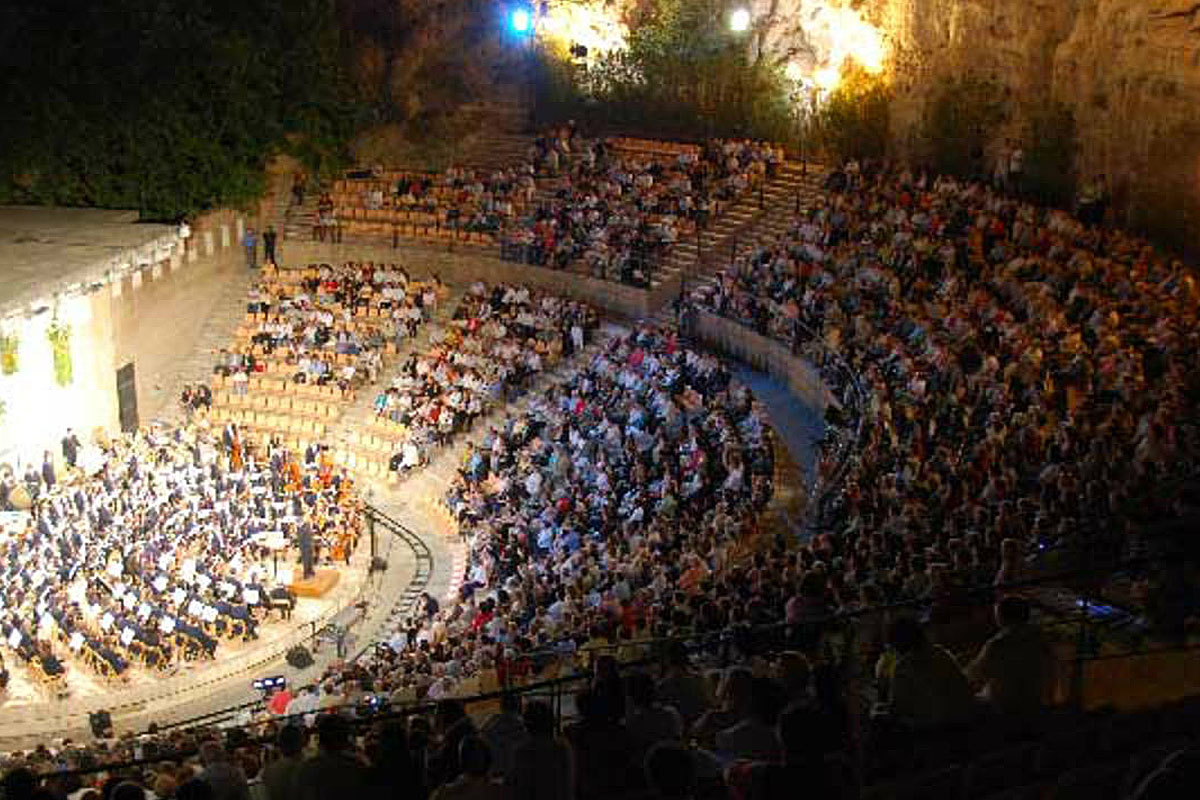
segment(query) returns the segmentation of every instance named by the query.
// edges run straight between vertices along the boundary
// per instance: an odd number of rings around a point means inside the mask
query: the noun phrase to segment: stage
[[[284,674],[293,686],[315,681],[336,656],[333,646],[320,646],[313,652],[315,663],[302,671],[290,667],[283,658],[288,649],[299,643],[313,650],[312,636],[336,617],[366,599],[367,620],[351,632],[359,639],[367,635],[374,598],[388,598],[393,583],[405,584],[412,573],[412,560],[396,548],[387,574],[368,577],[369,549],[363,542],[348,566],[322,567],[318,575],[332,569],[336,575],[325,575],[322,581],[334,583],[322,597],[299,597],[290,620],[281,620],[277,611],[259,626],[259,638],[250,642],[222,641],[213,660],[185,663],[163,673],[132,665],[121,682],[108,683],[74,659],[67,659],[67,698],[53,699],[35,682],[25,665],[15,663],[11,651],[5,661],[11,675],[6,693],[0,695],[0,752],[30,747],[62,737],[91,741],[88,714],[101,709],[110,711],[116,731],[143,731],[152,721],[162,725],[182,721],[257,699],[260,695],[250,687],[254,679]]]

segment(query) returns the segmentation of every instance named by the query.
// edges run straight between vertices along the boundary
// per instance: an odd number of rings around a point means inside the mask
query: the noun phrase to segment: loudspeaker
[[[370,573],[379,572],[383,572],[387,570],[388,564],[386,560],[379,556],[375,556],[371,561],[369,569]]]
[[[89,714],[89,724],[94,736],[99,739],[110,738],[113,734],[113,730],[111,716],[109,712],[104,710],[100,710]]]
[[[288,650],[286,656],[286,660],[289,665],[297,669],[303,669],[315,663],[311,654],[303,645],[297,645]]]

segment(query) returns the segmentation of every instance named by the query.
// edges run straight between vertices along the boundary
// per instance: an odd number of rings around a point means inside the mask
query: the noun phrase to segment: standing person
[[[255,269],[257,265],[257,236],[255,232],[252,228],[247,228],[243,238],[242,243],[246,253],[246,260],[248,268]]]
[[[76,467],[80,445],[80,441],[71,428],[69,428],[61,443],[63,456],[68,466],[72,468]]]
[[[267,800],[286,800],[290,797],[295,778],[302,764],[302,752],[304,744],[304,732],[297,724],[288,724],[279,730],[276,742],[282,756],[263,769],[262,782],[266,790]]]
[[[276,265],[276,254],[277,234],[273,226],[269,226],[263,235],[264,253],[264,258],[266,263],[272,265]]]
[[[42,480],[48,490],[53,489],[56,483],[56,475],[53,462],[53,458],[50,451],[48,450],[44,452],[44,457],[41,472]]]
[[[204,768],[198,777],[210,787],[214,800],[249,800],[249,789],[247,780],[243,770],[232,761],[229,754],[219,742],[209,741],[201,744],[200,755]]]
[[[319,719],[316,727],[319,747],[318,754],[306,760],[297,771],[290,796],[299,800],[327,800],[331,798],[361,798],[366,785],[366,771],[355,757],[353,750],[353,738],[349,722],[338,714],[328,713]]]
[[[1022,146],[1018,143],[1010,141],[1010,149],[1008,155],[1008,166],[1007,187],[1009,192],[1018,197],[1022,195],[1025,154]]]
[[[183,250],[185,256],[189,253],[190,247],[191,232],[191,227],[188,220],[185,216],[180,222],[177,229],[178,236],[182,244]]]
[[[304,204],[306,189],[307,179],[304,173],[299,171],[294,174],[292,189],[293,201],[293,205],[300,206]]]
[[[555,717],[549,705],[541,701],[532,701],[525,706],[524,723],[530,739],[513,752],[513,772],[505,778],[512,800],[572,800],[574,796],[574,758],[570,745],[555,735]]]

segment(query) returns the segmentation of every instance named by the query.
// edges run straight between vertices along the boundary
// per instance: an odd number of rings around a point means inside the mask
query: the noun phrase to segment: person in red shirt
[[[270,696],[267,703],[268,711],[272,714],[279,716],[285,715],[288,707],[294,697],[289,688],[285,686]]]

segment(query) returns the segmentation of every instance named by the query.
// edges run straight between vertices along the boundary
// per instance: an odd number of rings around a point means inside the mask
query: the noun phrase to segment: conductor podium
[[[335,569],[317,569],[311,578],[302,578],[298,570],[292,581],[286,584],[291,591],[298,597],[311,598],[320,598],[335,588],[340,580],[340,572]]]

